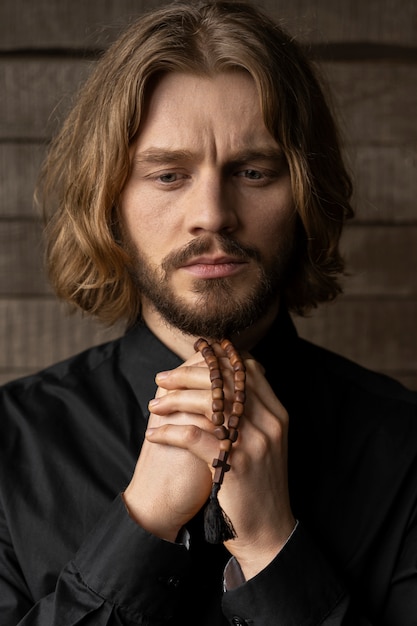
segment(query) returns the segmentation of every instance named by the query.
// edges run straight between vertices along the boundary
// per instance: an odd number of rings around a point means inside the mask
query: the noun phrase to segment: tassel
[[[218,498],[218,493],[220,489],[220,484],[215,482],[212,486],[211,494],[204,515],[204,527],[206,542],[213,544],[218,544],[236,538],[236,533],[230,519],[221,507]]]

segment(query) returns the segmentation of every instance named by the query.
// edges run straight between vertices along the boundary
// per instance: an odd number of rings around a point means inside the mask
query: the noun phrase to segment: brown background
[[[346,282],[345,295],[333,305],[322,307],[308,319],[296,319],[300,334],[374,369],[385,372],[417,390],[417,117],[417,0],[264,0],[263,5],[318,55],[335,94],[355,179],[357,218],[345,231],[343,242],[352,276]],[[41,227],[32,207],[32,191],[44,148],[69,105],[72,95],[89,71],[97,53],[110,42],[129,18],[162,2],[123,0],[1,0],[0,7],[0,383],[37,369],[119,333],[121,329],[105,330],[90,320],[67,315],[65,307],[57,302],[43,276],[40,247]]]

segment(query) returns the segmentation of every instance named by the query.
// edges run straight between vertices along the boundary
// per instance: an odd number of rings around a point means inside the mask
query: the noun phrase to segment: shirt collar
[[[143,323],[139,322],[121,338],[120,350],[120,368],[131,386],[145,418],[149,417],[148,403],[155,395],[157,387],[155,380],[156,374],[161,371],[173,369],[179,366],[183,362],[180,358],[163,344]]]

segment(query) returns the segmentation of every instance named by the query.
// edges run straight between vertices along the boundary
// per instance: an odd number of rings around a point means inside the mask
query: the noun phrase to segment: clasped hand
[[[131,515],[143,528],[164,539],[175,541],[179,531],[205,504],[210,492],[212,480],[212,460],[218,456],[219,442],[213,432],[215,427],[211,421],[211,385],[208,369],[201,355],[197,353],[177,368],[157,375],[156,380],[158,387],[155,399],[149,402],[150,417],[145,439],[132,480],[125,492],[125,500]],[[270,562],[283,546],[294,527],[295,522],[290,508],[287,473],[287,447],[288,415],[266,380],[262,366],[251,358],[244,358],[247,371],[245,413],[240,422],[238,439],[233,445],[230,457],[231,469],[226,475],[220,493],[220,503],[232,521],[238,537],[226,543],[226,547],[238,560],[246,578],[254,576]],[[229,361],[216,343],[214,347],[220,360],[224,381],[226,419],[230,411],[233,392],[233,374]]]

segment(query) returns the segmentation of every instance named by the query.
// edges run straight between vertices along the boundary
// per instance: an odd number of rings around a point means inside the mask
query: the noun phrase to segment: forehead
[[[139,149],[161,144],[165,147],[171,145],[177,149],[181,143],[202,144],[214,143],[239,149],[253,143],[267,143],[277,145],[264,124],[259,95],[255,82],[249,74],[243,70],[223,72],[210,77],[187,73],[168,73],[159,77],[149,91],[146,106],[136,142]]]

